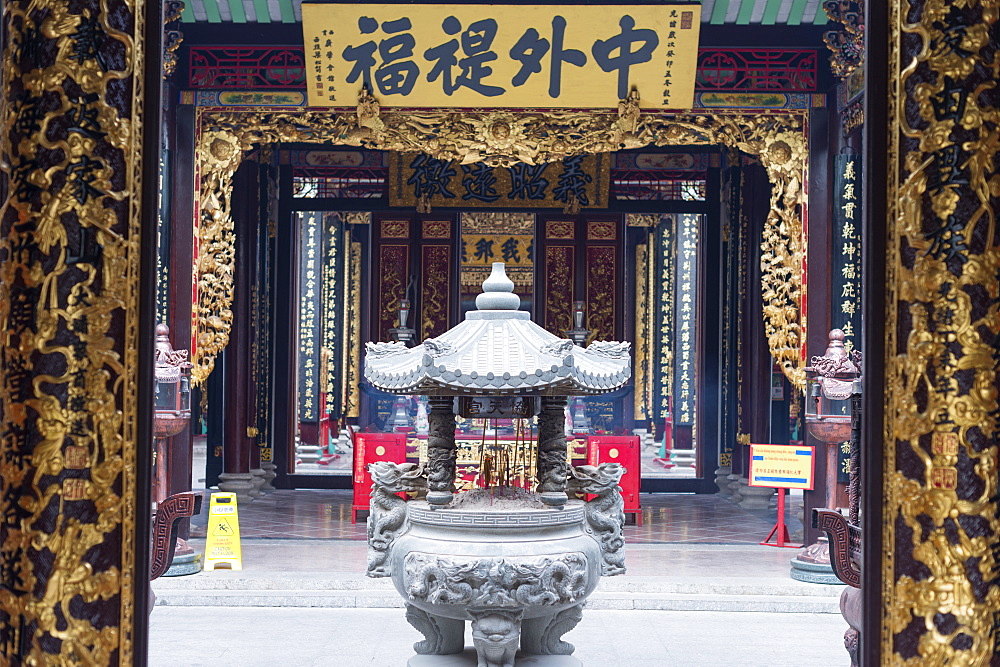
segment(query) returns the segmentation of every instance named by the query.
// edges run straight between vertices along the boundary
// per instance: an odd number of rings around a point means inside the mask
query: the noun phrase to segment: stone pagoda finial
[[[520,305],[520,299],[517,295],[513,294],[514,284],[507,276],[505,270],[505,262],[493,262],[491,275],[483,283],[483,293],[476,297],[476,305],[478,310],[517,310]]]

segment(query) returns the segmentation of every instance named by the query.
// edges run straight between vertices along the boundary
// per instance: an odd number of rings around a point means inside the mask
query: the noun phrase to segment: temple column
[[[427,473],[428,485],[427,502],[433,505],[445,505],[451,502],[455,491],[454,483],[456,472],[457,450],[455,439],[455,416],[453,406],[454,399],[449,396],[429,396],[430,412],[428,416],[428,454]]]
[[[538,485],[537,490],[541,495],[542,502],[548,505],[561,508],[568,500],[566,493],[567,467],[566,459],[567,449],[565,434],[565,411],[567,404],[566,396],[543,396],[541,400],[541,411],[538,421],[539,428],[537,470]]]
[[[162,195],[170,198],[169,217],[169,279],[167,283],[170,318],[169,323],[173,348],[190,350],[191,338],[193,232],[192,217],[194,213],[193,163],[194,159],[194,105],[179,105],[172,102],[167,107],[172,121],[164,124],[169,149],[171,173],[167,191]],[[193,449],[192,430],[190,425],[175,436],[170,443],[169,482],[168,494],[191,491]],[[179,536],[185,540],[188,536],[189,521],[185,519],[178,523]],[[173,85],[168,83],[164,87],[169,99],[174,100],[178,93]]]
[[[995,571],[1000,529],[997,513],[1000,415],[1000,323],[996,317],[1000,255],[995,232],[1000,202],[996,172],[1000,151],[996,138],[1000,103],[995,91],[1000,69],[996,51],[997,2],[946,3],[915,0],[908,2],[866,3],[866,85],[864,195],[865,329],[863,489],[866,496],[862,516],[865,601],[861,664],[983,665],[995,663],[1000,634],[1000,610]]]
[[[251,263],[254,257],[251,251],[251,234],[247,232],[250,221],[256,215],[256,206],[240,206],[238,193],[253,193],[252,198],[256,196],[257,163],[246,159],[234,177],[234,218],[236,228],[234,260],[235,264],[232,308],[233,320],[224,368],[226,383],[225,402],[216,409],[223,409],[223,472],[219,477],[219,490],[236,493],[238,502],[253,501],[255,488],[254,476],[250,469],[251,457],[251,439],[247,434],[248,418],[247,411],[250,376],[249,372]]]
[[[770,443],[771,405],[770,388],[773,359],[769,350],[761,305],[758,297],[750,296],[745,304],[746,327],[742,342],[747,354],[744,369],[747,380],[744,409],[746,414],[749,439],[744,442],[738,467],[733,465],[733,473],[738,475],[733,491],[739,506],[749,510],[767,510],[776,489],[768,487],[748,487],[749,465],[749,443]],[[746,184],[744,195],[746,215],[749,222],[749,238],[754,240],[762,238],[764,226],[770,206],[766,173],[758,166],[746,167]],[[755,295],[761,283],[760,250],[755,248],[756,243],[751,242],[748,251],[749,266],[747,288],[747,295]]]
[[[5,1],[0,16],[1,163],[0,256],[0,467],[0,654],[3,665],[146,664],[149,594],[154,318],[155,313],[157,168],[160,127],[160,7],[159,3],[83,0],[74,3]]]

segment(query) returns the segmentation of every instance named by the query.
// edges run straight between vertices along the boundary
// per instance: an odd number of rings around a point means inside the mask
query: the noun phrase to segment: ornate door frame
[[[1000,252],[997,217],[1000,212],[1000,128],[998,0],[891,0],[869,3],[866,21],[869,95],[866,104],[866,275],[865,393],[863,470],[864,626],[861,639],[864,664],[993,665],[1000,653],[1000,532],[998,472],[1000,461]]]
[[[763,310],[769,349],[794,385],[804,385],[804,367],[807,224],[806,197],[808,150],[808,112],[724,112],[677,114],[642,113],[634,100],[623,101],[618,111],[564,112],[469,111],[439,112],[382,111],[372,97],[362,97],[356,109],[199,109],[197,128],[199,208],[197,215],[198,261],[194,271],[199,298],[193,314],[195,349],[192,355],[194,382],[201,382],[211,371],[215,357],[227,344],[231,322],[233,225],[230,210],[233,174],[247,152],[257,145],[284,142],[308,142],[401,151],[423,151],[434,157],[467,163],[481,161],[493,166],[554,161],[571,156],[647,146],[723,145],[757,157],[768,173],[772,185],[771,206],[761,244]]]
[[[139,147],[155,146],[159,125],[144,118],[140,78],[157,83],[161,72],[142,57],[159,49],[160,20],[144,21],[145,2],[87,0],[70,6],[60,0],[8,1],[4,11],[2,150],[9,180],[0,241],[0,320],[3,367],[0,506],[5,529],[0,547],[0,648],[13,664],[51,661],[51,656],[97,664],[144,664],[145,570],[148,564],[148,461],[140,444],[149,441],[150,343],[151,300],[140,273],[153,267],[151,161]],[[1000,382],[997,370],[1000,345],[1000,249],[995,238],[1000,200],[1000,103],[995,92],[1000,73],[996,33],[1000,0],[892,0],[867,3],[869,98],[867,109],[868,281],[866,360],[865,628],[862,649],[866,664],[988,664],[1000,635],[1000,588],[997,577]],[[316,128],[330,127],[327,140],[395,149],[424,147],[438,155],[500,160],[629,147],[709,139],[759,155],[776,185],[765,254],[781,292],[766,300],[776,348],[793,377],[800,368],[803,229],[795,215],[804,200],[796,131],[767,116],[588,114],[380,114],[362,105],[356,114],[275,111],[215,117],[202,133],[201,252],[212,260],[198,266],[205,307],[197,315],[206,353],[200,363],[202,378],[228,335],[226,269],[230,177],[249,143],[317,139]],[[106,37],[100,59],[78,29],[84,21]],[[85,156],[103,163],[86,165],[69,168]],[[543,126],[552,130],[541,138],[527,132]],[[82,183],[81,197],[67,196]]]

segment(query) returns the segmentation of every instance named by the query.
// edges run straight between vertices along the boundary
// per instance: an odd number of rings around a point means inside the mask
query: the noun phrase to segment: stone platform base
[[[203,566],[202,559],[202,553],[199,552],[176,556],[167,571],[161,576],[180,576],[198,573],[202,571]]]
[[[467,647],[463,653],[448,655],[416,655],[410,658],[406,667],[477,667],[478,663],[475,648]],[[583,663],[578,659],[572,656],[560,655],[526,655],[519,652],[515,660],[515,667],[583,667]]]
[[[797,558],[792,558],[791,562],[790,578],[808,583],[835,585],[845,585],[836,576],[833,571],[832,566],[828,563],[815,563],[801,560]]]

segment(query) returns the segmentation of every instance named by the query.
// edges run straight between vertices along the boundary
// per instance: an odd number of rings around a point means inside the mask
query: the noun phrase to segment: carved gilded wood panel
[[[765,326],[770,350],[791,381],[800,387],[804,380],[803,262],[806,237],[804,218],[807,141],[805,112],[756,114],[738,113],[639,114],[637,100],[624,101],[617,112],[506,112],[498,125],[497,114],[484,111],[381,111],[374,99],[366,96],[355,109],[312,110],[268,109],[199,109],[200,241],[197,331],[199,344],[193,358],[193,379],[201,382],[212,368],[214,357],[227,341],[230,323],[232,223],[228,212],[232,176],[244,153],[256,144],[286,141],[353,145],[392,151],[421,149],[436,158],[497,165],[540,164],[572,156],[648,146],[697,145],[724,145],[759,157],[772,183],[771,207],[762,241],[762,290]],[[517,141],[498,140],[500,129],[504,137],[517,136]]]
[[[144,127],[146,101],[157,104],[157,93],[144,87],[146,5],[143,1],[4,1],[2,19],[0,163],[7,176],[6,200],[0,214],[0,370],[0,511],[0,660],[4,665],[131,664],[137,660],[137,631],[143,624],[149,565],[141,560],[151,535],[137,535],[149,502],[139,445],[148,445],[150,422],[140,419],[140,405],[152,406],[152,378],[139,373],[142,361],[152,362],[152,330],[141,331],[145,291],[140,279],[142,252],[155,246],[146,231],[155,234],[148,184],[143,152],[159,128]]]
[[[452,294],[451,289],[452,249],[451,245],[422,245],[421,250],[421,309],[420,340],[440,335],[449,329],[449,310]]]
[[[545,302],[544,307],[544,328],[560,337],[565,337],[565,332],[573,328],[572,310],[575,262],[575,246],[552,245],[545,248],[544,283]]]
[[[378,269],[373,275],[377,277],[378,284],[372,287],[376,297],[376,324],[377,340],[391,340],[389,330],[399,325],[399,301],[405,297],[409,278],[409,245],[383,244],[378,248]]]
[[[1000,355],[1000,252],[996,217],[1000,207],[1000,99],[996,96],[1000,72],[996,34],[1000,2],[932,0],[909,2],[890,0],[889,108],[887,278],[885,321],[885,407],[883,456],[882,593],[881,617],[883,664],[932,665],[995,665],[1000,634],[998,467],[1000,463]]]
[[[616,327],[618,316],[619,291],[621,286],[617,260],[617,246],[599,245],[590,245],[585,249],[586,293],[587,310],[585,327],[589,329],[588,343],[594,340],[617,340]]]
[[[361,299],[362,253],[361,242],[351,241],[349,254],[344,264],[345,268],[344,282],[347,292],[344,311],[344,329],[346,340],[342,346],[344,362],[344,416],[350,418],[359,417],[360,401],[360,385],[361,359],[360,355],[361,341]]]

